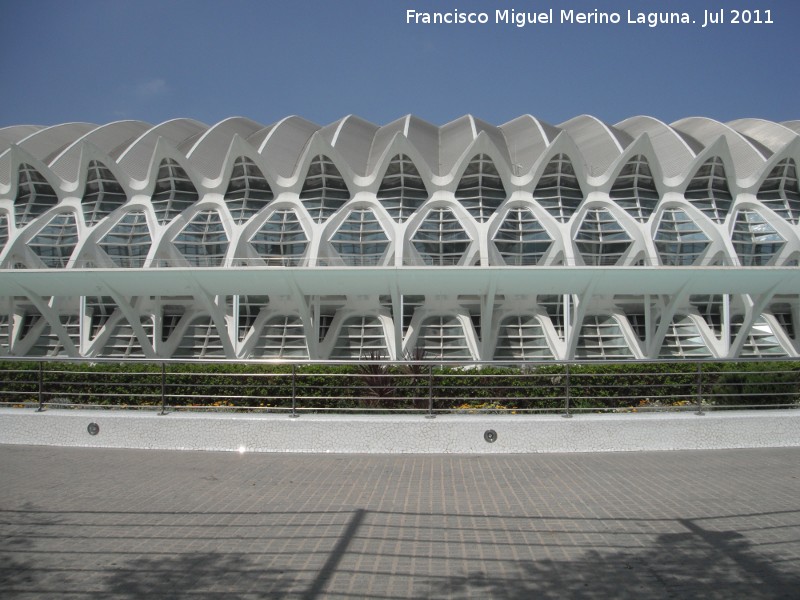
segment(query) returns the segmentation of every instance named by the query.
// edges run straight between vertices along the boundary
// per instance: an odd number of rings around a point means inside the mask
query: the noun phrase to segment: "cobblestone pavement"
[[[796,598],[800,589],[800,448],[650,453],[475,456],[238,454],[0,446],[0,597],[4,599],[173,598],[532,598]]]

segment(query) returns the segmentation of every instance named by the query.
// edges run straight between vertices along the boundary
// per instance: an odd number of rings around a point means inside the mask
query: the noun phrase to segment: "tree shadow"
[[[517,563],[518,573],[513,577],[479,573],[430,581],[428,597],[480,597],[513,600],[536,598],[575,598],[579,599],[612,598],[627,600],[646,598],[699,598],[725,600],[745,597],[751,600],[795,599],[800,588],[800,578],[796,566],[793,571],[782,570],[766,557],[758,553],[745,537],[734,531],[715,531],[704,529],[691,520],[679,520],[688,530],[684,533],[672,533],[659,535],[652,546],[641,549],[609,551],[588,550],[580,558]]]
[[[109,597],[145,599],[216,598],[276,598],[286,596],[291,590],[295,580],[292,575],[280,570],[263,568],[249,556],[239,553],[204,552],[159,558],[142,558],[124,562],[111,571],[104,586]]]

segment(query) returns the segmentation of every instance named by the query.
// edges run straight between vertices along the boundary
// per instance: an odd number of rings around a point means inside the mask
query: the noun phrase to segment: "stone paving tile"
[[[551,598],[796,598],[800,587],[800,448],[692,452],[478,456],[237,454],[0,446],[0,599],[179,598]]]

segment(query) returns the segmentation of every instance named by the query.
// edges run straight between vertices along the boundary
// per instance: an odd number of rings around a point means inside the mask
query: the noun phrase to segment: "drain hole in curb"
[[[497,434],[495,430],[489,430],[485,431],[484,436],[485,441],[489,443],[494,443],[497,439]]]
[[[88,425],[87,430],[90,435],[97,435],[99,432],[99,427],[97,423],[92,422]]]

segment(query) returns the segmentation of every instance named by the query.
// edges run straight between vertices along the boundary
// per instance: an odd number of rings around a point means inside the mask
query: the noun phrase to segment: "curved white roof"
[[[451,178],[469,157],[464,154],[483,137],[488,143],[478,147],[491,150],[502,171],[519,176],[530,175],[561,133],[569,136],[580,154],[570,158],[591,178],[608,174],[626,149],[643,136],[647,136],[658,160],[660,173],[673,184],[676,177],[692,173],[697,157],[723,140],[733,165],[729,176],[748,185],[774,155],[779,154],[800,136],[800,120],[776,123],[759,119],[740,119],[727,124],[698,116],[667,124],[649,116],[635,116],[612,125],[585,114],[555,126],[526,114],[497,127],[468,114],[440,127],[409,114],[381,127],[351,114],[325,127],[294,115],[268,125],[243,117],[232,117],[210,126],[191,119],[175,119],[154,126],[140,121],[119,121],[100,126],[87,123],[71,123],[52,126],[21,125],[0,129],[0,185],[13,181],[11,152],[15,148],[49,166],[53,174],[67,184],[79,181],[80,157],[85,147],[92,147],[92,157],[110,164],[116,162],[120,172],[139,182],[146,180],[158,143],[180,160],[198,181],[219,179],[233,140],[238,138],[253,150],[241,150],[253,157],[261,156],[261,163],[278,177],[292,178],[316,134],[318,138],[317,152],[333,147],[339,167],[361,177],[374,178],[384,167],[386,150],[400,137],[399,152],[411,152],[427,177]]]

